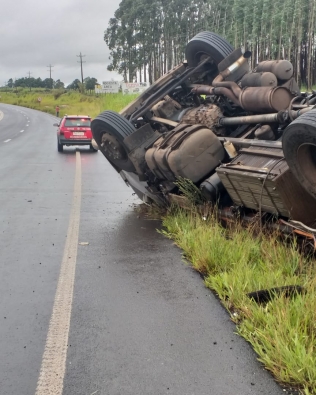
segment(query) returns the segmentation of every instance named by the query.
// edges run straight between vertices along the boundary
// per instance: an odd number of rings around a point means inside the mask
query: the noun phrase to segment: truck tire
[[[128,150],[124,142],[124,138],[132,134],[136,130],[133,125],[118,113],[109,110],[101,113],[91,123],[92,134],[102,153],[114,166],[118,170],[122,170],[135,172],[135,168],[134,166],[128,157]]]
[[[316,199],[316,110],[311,110],[293,121],[284,131],[282,139],[282,144],[284,155],[290,169],[303,188]]]
[[[206,56],[210,56],[212,60],[216,66],[235,49],[222,37],[215,33],[206,31],[207,32],[200,32],[189,41],[186,47],[185,51],[186,59],[188,63],[189,67],[194,67],[198,65],[201,60]]]

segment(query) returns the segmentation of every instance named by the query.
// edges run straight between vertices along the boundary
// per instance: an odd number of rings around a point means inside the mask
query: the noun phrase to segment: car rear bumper
[[[91,139],[67,139],[59,138],[59,143],[65,145],[91,145]]]

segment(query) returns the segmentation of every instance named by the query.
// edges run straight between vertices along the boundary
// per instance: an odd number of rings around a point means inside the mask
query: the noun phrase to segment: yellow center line
[[[35,395],[62,395],[64,378],[66,366],[67,349],[71,314],[73,295],[76,262],[79,231],[81,199],[81,163],[80,152],[76,152],[76,168],[73,199],[67,235],[57,288],[54,303],[52,315],[50,321],[40,372]]]

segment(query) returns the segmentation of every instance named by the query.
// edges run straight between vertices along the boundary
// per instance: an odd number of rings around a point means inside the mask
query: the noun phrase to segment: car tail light
[[[67,128],[63,127],[62,127],[59,129],[60,133],[61,134],[65,134],[63,133],[67,131]]]

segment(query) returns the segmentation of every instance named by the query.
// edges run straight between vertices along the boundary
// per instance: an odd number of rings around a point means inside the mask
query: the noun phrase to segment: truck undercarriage
[[[249,70],[248,60],[252,53],[238,49],[234,50],[226,40],[214,33],[204,32],[197,34],[186,46],[186,60],[163,76],[119,113],[106,110],[92,121],[93,136],[101,152],[143,201],[161,204],[170,203],[172,197],[180,193],[176,183],[179,177],[191,180],[200,190],[205,200],[218,206],[222,218],[233,219],[237,213],[245,218],[263,218],[286,232],[295,232],[310,238],[315,244],[316,209],[316,93],[301,93],[293,75],[293,65],[286,60],[260,62],[254,70]]]

